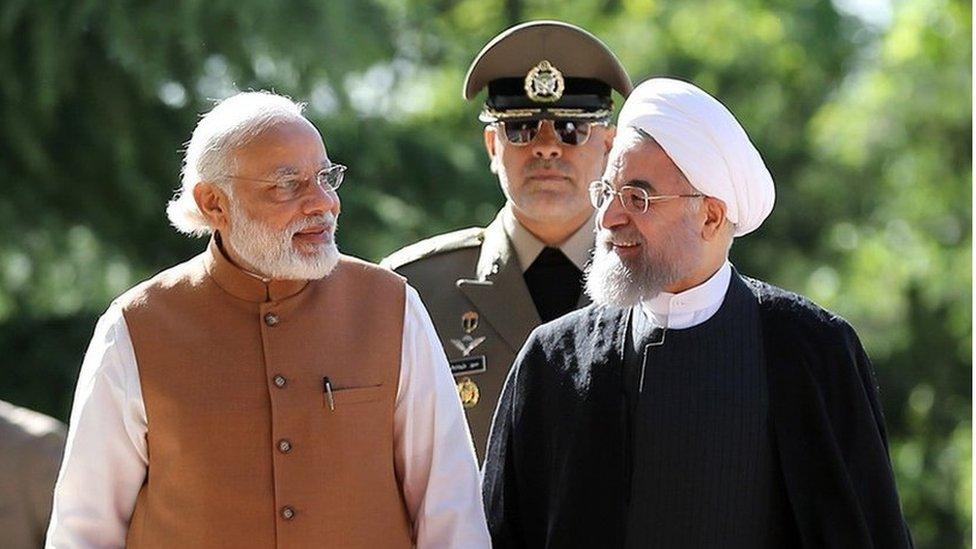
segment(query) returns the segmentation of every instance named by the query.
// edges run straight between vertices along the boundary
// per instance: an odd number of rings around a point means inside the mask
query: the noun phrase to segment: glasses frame
[[[343,182],[345,173],[348,171],[348,167],[342,164],[337,163],[333,163],[330,167],[319,170],[315,175],[315,181],[319,186],[333,191],[337,191]],[[223,174],[218,177],[222,177],[247,181],[277,184],[281,183],[285,178],[279,180],[256,178],[242,176],[230,174]],[[337,181],[333,184],[328,181],[331,176]],[[302,182],[308,181],[308,178],[303,178]]]
[[[506,143],[516,147],[525,147],[531,145],[538,137],[542,130],[542,123],[549,120],[553,126],[553,131],[556,135],[560,144],[564,146],[573,147],[579,147],[585,145],[589,140],[592,134],[593,125],[608,126],[610,120],[582,120],[567,118],[536,118],[538,119],[506,120],[499,120],[492,123],[498,128]],[[535,134],[529,140],[524,143],[517,143],[510,140],[505,128],[505,123],[526,122],[531,122],[536,121],[536,127]],[[579,143],[573,144],[565,142],[560,134],[556,130],[555,125],[557,121],[572,122],[587,126],[587,133]]]
[[[624,210],[633,213],[637,213],[646,214],[651,203],[659,203],[678,198],[703,198],[707,195],[700,193],[677,194],[667,195],[652,195],[645,189],[635,186],[623,186],[618,190],[604,180],[597,180],[590,183],[588,188],[591,202],[594,208],[598,210],[611,201],[611,198],[602,204],[597,204],[597,197],[601,195],[604,196],[616,196]],[[623,195],[625,189],[639,192],[642,196],[643,202],[643,208],[639,210],[627,205]],[[600,195],[596,195],[596,191],[600,191]]]

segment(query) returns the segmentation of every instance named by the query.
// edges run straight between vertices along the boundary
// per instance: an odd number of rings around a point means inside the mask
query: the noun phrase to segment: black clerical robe
[[[630,309],[589,306],[536,329],[525,344],[507,380],[494,419],[484,471],[484,499],[494,547],[608,547],[641,546],[641,540],[627,538],[628,501],[631,495],[629,416],[623,361]],[[730,285],[745,288],[758,305],[758,320],[764,359],[772,440],[795,529],[804,547],[911,548],[911,539],[901,512],[887,450],[887,440],[872,367],[854,330],[846,321],[797,295],[734,273]]]

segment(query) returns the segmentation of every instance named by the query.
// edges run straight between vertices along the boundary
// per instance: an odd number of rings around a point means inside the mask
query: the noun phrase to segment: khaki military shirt
[[[487,228],[471,228],[433,237],[399,250],[381,263],[404,276],[419,293],[430,314],[448,358],[466,414],[479,461],[483,460],[493,413],[509,370],[528,335],[541,321],[523,277],[526,266],[542,251],[544,245],[516,221],[506,207]],[[592,222],[587,222],[559,248],[582,270],[590,255],[594,240]],[[582,293],[578,306],[590,304],[588,298]]]
[[[0,532],[3,536],[0,546],[11,549],[30,549],[42,547],[51,510],[54,489],[65,441],[65,427],[59,421],[44,415],[0,400]]]

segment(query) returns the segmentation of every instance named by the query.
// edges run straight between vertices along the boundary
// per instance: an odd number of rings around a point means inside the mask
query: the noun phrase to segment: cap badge
[[[536,102],[545,103],[557,102],[562,96],[565,89],[565,82],[562,73],[547,60],[543,60],[527,73],[524,83],[524,88],[528,98]]]

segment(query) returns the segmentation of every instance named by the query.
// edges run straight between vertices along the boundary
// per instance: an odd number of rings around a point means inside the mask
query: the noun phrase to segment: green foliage
[[[321,129],[332,157],[351,166],[339,236],[343,250],[374,260],[421,237],[490,221],[503,199],[483,151],[477,104],[463,102],[459,93],[467,65],[484,43],[506,26],[525,19],[557,17],[583,26],[608,42],[638,82],[651,75],[672,75],[696,82],[732,108],[762,152],[777,182],[777,208],[761,230],[734,245],[733,259],[740,270],[808,295],[851,320],[861,335],[878,371],[901,496],[919,548],[968,546],[971,533],[971,147],[971,4],[962,0],[897,0],[872,12],[848,13],[857,2],[806,0],[582,0],[570,3],[547,0],[394,0],[269,3],[252,0],[131,4],[116,0],[46,1],[7,0],[0,5],[0,185],[0,344],[5,351],[0,396],[65,418],[72,386],[95,316],[127,286],[202,249],[204,242],[185,239],[168,227],[163,208],[179,180],[180,152],[200,112],[237,89],[271,88],[309,103],[308,114]]]

